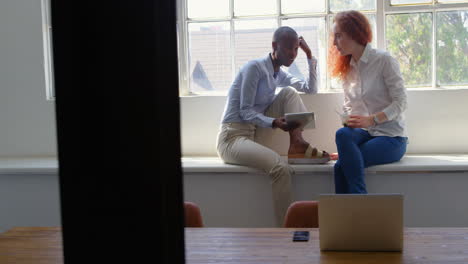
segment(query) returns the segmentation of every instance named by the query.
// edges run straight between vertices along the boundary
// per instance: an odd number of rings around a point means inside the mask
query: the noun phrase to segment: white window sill
[[[444,155],[405,155],[403,159],[398,162],[382,165],[373,166],[366,169],[366,171],[371,173],[384,172],[436,172],[459,171],[465,172],[468,171],[468,155]],[[262,171],[244,166],[237,165],[225,164],[219,157],[182,157],[182,166],[184,173],[263,173]],[[296,173],[327,172],[332,174],[335,161],[331,161],[326,164],[318,165],[292,165]]]
[[[468,154],[459,154],[419,155],[411,155],[407,154],[401,161],[383,165],[374,166],[367,168],[367,172],[373,173],[380,172],[445,172],[449,171],[456,172],[468,172]],[[56,157],[39,157],[37,158],[0,158],[0,175],[21,174],[58,174],[58,161]],[[251,168],[245,166],[226,164],[218,157],[182,157],[182,168],[185,173],[264,173],[259,170]],[[291,165],[297,173],[324,172],[332,173],[334,162],[330,161],[329,163],[321,165]]]
[[[23,174],[58,174],[58,161],[56,157],[36,157],[34,158],[0,158],[0,175]]]

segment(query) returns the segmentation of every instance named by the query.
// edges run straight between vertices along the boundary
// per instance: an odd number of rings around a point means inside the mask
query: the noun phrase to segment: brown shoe
[[[322,164],[327,163],[331,159],[329,154],[325,151],[319,150],[316,148],[309,145],[308,146],[305,152],[305,153],[292,154],[288,154],[288,163],[293,164]]]

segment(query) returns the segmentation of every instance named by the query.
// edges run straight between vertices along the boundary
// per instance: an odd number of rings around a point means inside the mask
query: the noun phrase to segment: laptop
[[[319,196],[319,235],[320,249],[324,251],[402,251],[403,245],[403,194],[323,194]]]

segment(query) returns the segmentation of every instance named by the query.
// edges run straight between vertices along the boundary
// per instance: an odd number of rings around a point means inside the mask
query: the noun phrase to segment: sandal
[[[316,148],[309,145],[304,154],[288,154],[288,163],[291,164],[321,164],[326,163],[331,160],[330,159],[330,155],[325,151],[319,150]]]

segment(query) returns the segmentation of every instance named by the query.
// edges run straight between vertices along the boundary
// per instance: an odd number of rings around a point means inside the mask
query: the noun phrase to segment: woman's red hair
[[[367,18],[362,13],[352,10],[350,11],[345,11],[337,13],[334,19],[334,21],[341,31],[345,32],[355,41],[359,44],[364,46],[368,43],[372,41],[372,32],[370,24]],[[333,32],[330,36],[329,46],[328,69],[332,77],[337,77],[343,81],[348,72],[350,67],[351,55],[342,56],[335,46],[333,44]]]

